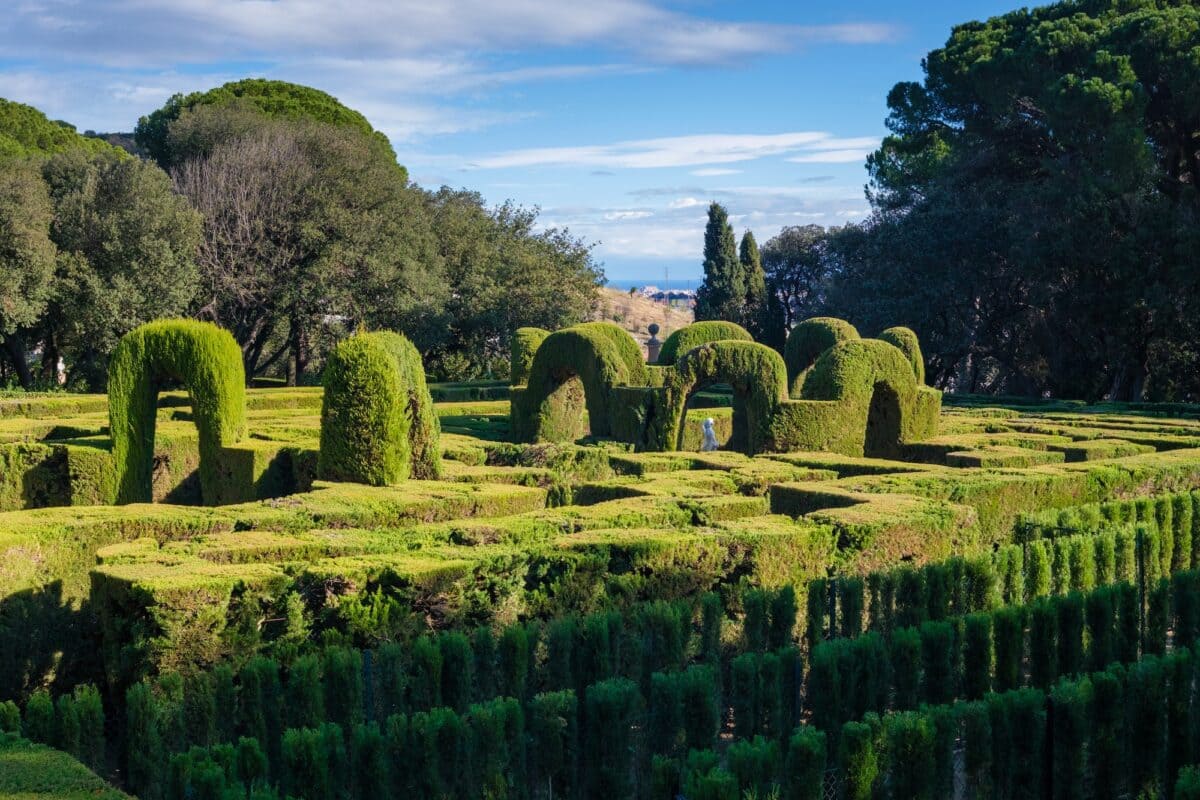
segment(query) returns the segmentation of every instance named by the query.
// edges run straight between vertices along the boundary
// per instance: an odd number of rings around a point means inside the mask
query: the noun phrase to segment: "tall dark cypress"
[[[729,224],[726,210],[719,203],[710,204],[705,235],[704,258],[704,282],[697,293],[695,316],[696,320],[724,320],[737,321],[742,318],[746,294],[746,282],[743,268],[739,260],[732,228]]]
[[[742,323],[757,339],[768,324],[766,317],[768,313],[766,277],[762,266],[760,253],[753,233],[747,229],[741,240],[739,250],[739,261],[746,284],[745,305]]]

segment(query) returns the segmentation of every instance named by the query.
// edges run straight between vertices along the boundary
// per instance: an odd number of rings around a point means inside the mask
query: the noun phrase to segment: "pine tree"
[[[768,311],[766,277],[762,264],[759,249],[752,232],[747,229],[741,240],[739,252],[739,261],[741,265],[746,285],[745,306],[742,323],[757,339],[768,323],[767,319]]]
[[[744,271],[738,259],[733,231],[728,222],[727,211],[719,204],[714,202],[709,206],[704,249],[704,282],[697,293],[695,314],[696,320],[724,320],[737,321],[742,319],[746,293],[746,281]]]

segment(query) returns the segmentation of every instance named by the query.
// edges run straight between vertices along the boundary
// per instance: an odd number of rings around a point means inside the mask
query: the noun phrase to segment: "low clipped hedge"
[[[534,356],[544,340],[550,335],[549,331],[534,327],[521,327],[516,330],[512,338],[510,349],[510,384],[514,386],[524,385],[528,380]]]
[[[840,342],[860,339],[859,333],[856,328],[846,321],[830,317],[814,317],[801,322],[790,331],[785,345],[784,358],[787,369],[790,396],[798,397],[803,386],[805,374],[822,354]]]
[[[230,332],[206,322],[171,319],[141,325],[122,338],[111,359],[108,376],[109,418],[116,473],[116,498],[118,503],[151,501],[157,392],[166,384],[180,381],[188,392],[199,437],[201,495],[206,504],[221,503],[226,481],[217,464],[218,449],[239,442],[246,434],[245,376],[240,349]]]
[[[439,428],[425,381],[422,362],[414,346],[404,337],[391,331],[350,336],[335,347],[325,368],[318,474],[325,479],[358,482],[377,486],[393,484],[409,478],[437,478],[440,474]]]
[[[696,347],[713,342],[730,340],[753,341],[752,335],[741,326],[731,322],[713,320],[694,323],[683,327],[670,334],[663,344],[659,354],[658,364],[664,366],[674,365],[680,357]]]

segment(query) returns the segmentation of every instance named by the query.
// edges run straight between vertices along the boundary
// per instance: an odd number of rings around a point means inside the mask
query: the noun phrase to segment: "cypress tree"
[[[1058,675],[1074,675],[1083,670],[1083,638],[1085,614],[1083,595],[1073,591],[1068,594],[1055,600],[1058,624]]]
[[[55,711],[53,701],[48,691],[44,689],[38,689],[30,697],[26,704],[24,724],[24,736],[31,741],[53,746],[55,739]]]
[[[758,731],[761,723],[760,706],[759,663],[760,659],[759,653],[743,653],[730,663],[730,687],[731,701],[738,738],[748,738]]]
[[[922,693],[924,701],[934,704],[950,702],[955,695],[956,684],[954,667],[956,660],[954,656],[955,640],[954,628],[949,622],[930,621],[922,625],[919,630],[922,655]]]
[[[414,640],[410,650],[409,677],[407,683],[409,698],[408,708],[415,710],[427,710],[441,704],[442,666],[442,654],[437,640],[429,636],[421,636]]]
[[[94,771],[104,772],[106,750],[104,709],[99,691],[93,686],[89,684],[77,686],[74,691],[75,709],[79,724],[80,745],[78,757]]]
[[[539,790],[544,785],[548,790],[547,795],[569,797],[576,786],[578,727],[578,712],[576,695],[570,690],[535,695],[529,702],[529,765],[532,787]]]
[[[682,687],[679,673],[668,674],[656,671],[651,677],[649,694],[647,704],[648,713],[647,736],[650,753],[670,756],[676,754],[683,725],[683,712]]]
[[[1082,800],[1085,772],[1085,748],[1091,736],[1090,712],[1092,701],[1091,683],[1086,676],[1076,681],[1064,680],[1055,686],[1050,696],[1053,707],[1053,738],[1051,745],[1053,756],[1054,800]]]
[[[991,688],[992,682],[993,636],[991,615],[982,613],[968,615],[964,620],[963,668],[963,694],[969,700],[981,699]]]
[[[890,762],[888,773],[894,797],[933,800],[935,787],[934,742],[934,730],[930,722],[924,715],[914,712],[903,712],[886,717],[886,730],[887,746]]]
[[[588,686],[586,694],[587,758],[584,762],[586,769],[586,796],[622,800],[633,796],[632,774],[629,766],[632,747],[632,726],[636,715],[640,709],[640,697],[636,683],[623,678],[613,678]]]
[[[810,657],[818,645],[826,639],[826,622],[828,614],[827,602],[828,596],[828,581],[823,578],[813,579],[809,584],[806,605],[806,626],[805,635]],[[876,617],[873,613],[872,624],[874,625]],[[836,632],[831,630],[831,634]]]
[[[809,726],[799,726],[788,740],[787,749],[784,758],[782,793],[783,800],[819,800],[823,796],[825,768],[827,757],[826,733]]]
[[[890,645],[891,668],[895,690],[895,701],[897,709],[909,709],[916,708],[920,696],[922,657],[922,641],[919,631],[914,628],[903,628],[896,631],[891,638]]]
[[[279,665],[272,659],[257,657],[246,664],[240,672],[240,687],[239,706],[241,714],[241,729],[245,735],[257,739],[266,751],[273,773],[277,776],[281,758],[280,742],[282,733],[281,710],[281,691],[279,675]]]
[[[80,753],[80,725],[73,695],[64,694],[59,696],[55,706],[55,746],[59,749],[78,757]]]
[[[214,687],[213,676],[207,673],[197,673],[184,679],[184,716],[187,740],[190,744],[207,747],[217,742],[217,708]]]
[[[21,731],[21,726],[20,711],[15,702],[7,700],[0,703],[0,733],[14,733],[19,735]]]
[[[743,630],[743,647],[748,652],[760,652],[766,649],[768,642],[769,615],[768,610],[769,601],[767,592],[759,588],[753,588],[746,591],[743,600],[744,609]]]
[[[473,691],[473,678],[474,656],[469,639],[464,634],[457,632],[446,632],[441,635],[439,644],[442,657],[441,702],[459,713],[465,713],[471,702]]]
[[[842,727],[839,739],[838,766],[842,776],[845,800],[871,800],[879,770],[879,764],[874,739],[874,732],[869,724],[859,722],[847,722]]]
[[[1124,729],[1124,702],[1123,671],[1118,668],[1096,673],[1092,676],[1093,694],[1093,725],[1091,745],[1091,762],[1095,768],[1093,784],[1097,800],[1114,800],[1118,797],[1127,772],[1127,733]]]
[[[352,797],[364,799],[386,797],[389,793],[390,779],[388,768],[387,750],[382,732],[377,724],[373,723],[359,724],[354,727],[351,742]]]
[[[995,690],[1003,692],[1018,688],[1021,679],[1024,656],[1024,633],[1025,619],[1024,608],[1017,606],[1005,606],[996,612],[993,619],[993,637],[995,668]]]
[[[496,671],[497,663],[495,638],[490,627],[484,626],[476,630],[472,640],[472,647],[474,654],[474,698],[478,700],[487,700],[497,695],[497,680]],[[512,697],[521,697],[518,695],[506,695]]]
[[[497,689],[502,695],[516,698],[520,700],[526,697],[529,667],[529,644],[527,632],[523,625],[516,624],[508,627],[502,632],[498,647],[498,668]]]
[[[986,700],[964,704],[961,708],[961,717],[963,728],[964,765],[967,791],[968,796],[986,797],[991,784],[992,746],[991,722]]]
[[[774,739],[757,736],[752,740],[742,740],[733,742],[727,750],[727,757],[730,771],[737,779],[738,787],[743,796],[765,797],[772,789],[780,770],[781,759],[779,742]]]
[[[1096,672],[1103,669],[1114,659],[1115,621],[1116,623],[1115,592],[1114,587],[1107,586],[1096,589],[1086,596],[1086,616],[1089,635],[1088,658],[1089,669]]]
[[[1170,586],[1167,578],[1161,578],[1154,582],[1147,592],[1148,597],[1143,645],[1143,653],[1161,655],[1165,650],[1168,626],[1170,621]]]
[[[1187,570],[1192,567],[1193,540],[1192,542],[1193,511],[1191,494],[1175,494],[1172,499],[1173,509],[1172,517],[1173,521],[1175,545],[1172,566],[1173,571]]]
[[[1033,686],[1041,688],[1048,688],[1059,674],[1057,657],[1058,653],[1056,632],[1058,627],[1057,622],[1056,608],[1048,598],[1042,598],[1032,606],[1030,617],[1030,679]]]
[[[742,319],[746,293],[746,282],[743,268],[738,258],[733,230],[729,224],[727,212],[720,204],[714,202],[709,205],[704,248],[704,281],[697,292],[695,314],[696,321],[713,320],[737,321]]]
[[[323,745],[321,731],[311,728],[289,729],[283,735],[281,747],[284,782],[287,795],[304,800],[327,800],[331,797],[332,789],[327,758]]]
[[[680,674],[680,695],[684,733],[684,751],[712,748],[717,735],[720,721],[718,705],[719,696],[717,688],[714,667],[707,665],[693,665]]]
[[[794,589],[790,584],[786,584],[773,593],[770,600],[770,618],[768,636],[768,648],[773,649],[779,649],[791,645],[797,618],[797,603]]]
[[[405,710],[405,683],[404,648],[396,642],[388,642],[380,646],[375,655],[378,691],[377,696],[379,719],[385,720],[392,715]]]
[[[841,633],[843,637],[851,638],[859,636],[863,630],[864,596],[864,581],[860,578],[849,577],[838,580],[838,600],[840,608],[841,624]]]
[[[780,739],[790,732],[784,712],[783,684],[780,659],[774,652],[768,652],[761,655],[759,659],[759,728],[763,733]]]
[[[324,690],[321,679],[320,661],[316,655],[306,655],[296,659],[290,667],[286,690],[286,701],[285,705],[287,725],[291,728],[315,728],[325,720]]]
[[[701,619],[700,650],[699,657],[701,661],[716,664],[720,664],[721,630],[724,612],[719,595],[710,591],[701,598]]]
[[[760,253],[753,233],[747,229],[741,240],[739,250],[739,260],[746,283],[745,308],[742,324],[759,340],[769,324],[768,315],[767,289],[765,272],[762,265]]]
[[[235,748],[234,763],[234,771],[237,779],[246,787],[252,789],[259,786],[265,786],[269,778],[269,770],[267,758],[260,744],[256,739],[245,737],[240,737]]]
[[[154,800],[160,796],[162,773],[163,752],[158,730],[157,703],[149,686],[143,682],[131,686],[126,694],[126,731],[125,736],[127,751],[126,773],[130,787],[138,796]]]
[[[234,672],[228,664],[219,664],[210,672],[215,709],[219,710],[215,718],[215,736],[217,742],[233,743],[239,716],[239,706],[237,690],[234,681]]]

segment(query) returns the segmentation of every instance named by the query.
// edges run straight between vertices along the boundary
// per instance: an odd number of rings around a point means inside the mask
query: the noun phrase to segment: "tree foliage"
[[[945,46],[926,56],[924,82],[896,84],[888,97],[890,135],[868,163],[873,214],[865,227],[846,230],[835,242],[830,307],[871,331],[899,321],[914,327],[926,347],[932,382],[969,391],[1000,391],[1127,399],[1200,397],[1197,299],[1200,280],[1197,172],[1200,168],[1200,68],[1200,7],[1184,2],[1089,0],[1022,10],[955,28]]]
[[[740,321],[743,317],[747,292],[745,272],[738,255],[733,230],[728,221],[727,211],[719,204],[714,202],[709,205],[704,248],[704,281],[697,293],[695,315],[697,321],[712,320]]]

